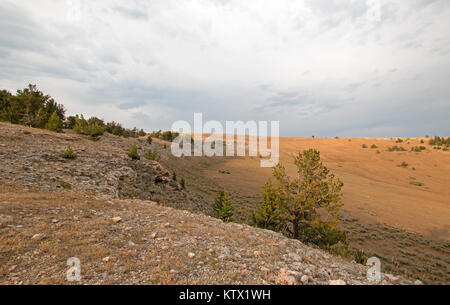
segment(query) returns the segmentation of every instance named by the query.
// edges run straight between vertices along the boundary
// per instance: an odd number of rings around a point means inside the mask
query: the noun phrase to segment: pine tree
[[[95,117],[91,117],[87,121],[82,114],[79,118],[78,114],[75,118],[75,124],[73,128],[75,132],[76,132],[83,135],[88,135],[93,140],[98,140],[100,136],[102,136],[106,130],[107,128],[103,120],[100,119]]]
[[[279,184],[279,193],[283,216],[284,219],[291,224],[286,228],[293,238],[298,239],[304,242],[313,243],[323,247],[328,247],[341,242],[345,244],[346,240],[345,232],[341,231],[339,227],[339,218],[338,213],[341,206],[342,190],[343,185],[342,181],[338,179],[323,165],[320,159],[320,152],[314,149],[310,149],[298,154],[295,158],[294,163],[297,168],[297,177],[293,178],[287,176],[285,169],[280,163],[274,169],[274,175]]]
[[[184,189],[186,189],[185,180],[183,177],[180,182],[181,187]]]
[[[4,121],[8,121],[11,123],[15,124],[19,124],[24,115],[24,110],[22,104],[19,99],[15,96],[5,96],[1,99],[3,99],[0,111],[0,120]]]
[[[176,182],[177,180],[177,175],[175,171],[173,171],[172,178],[172,180]]]
[[[62,132],[63,124],[63,122],[55,110],[50,117],[50,118],[47,124],[46,125],[46,129],[57,132]]]
[[[48,115],[44,109],[45,108],[40,108],[37,113],[35,120],[32,123],[32,127],[37,128],[44,128],[49,120]]]
[[[140,157],[137,150],[137,146],[136,145],[132,145],[130,148],[128,155],[132,160],[140,160]]]
[[[268,180],[264,186],[262,195],[262,199],[253,215],[253,220],[256,226],[260,228],[276,231],[278,231],[280,227],[281,223],[280,218],[280,210],[277,190],[276,189],[271,181],[272,180]]]
[[[224,221],[225,222],[232,222],[233,218],[234,208],[232,203],[228,197],[228,193],[224,190],[220,191],[217,198],[215,202],[215,217]]]

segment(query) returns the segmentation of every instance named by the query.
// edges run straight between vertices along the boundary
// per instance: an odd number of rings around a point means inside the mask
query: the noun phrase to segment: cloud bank
[[[252,1],[217,0],[93,1],[82,0],[60,1],[0,1],[0,87],[12,90],[34,83],[65,105],[70,113],[83,113],[121,122],[128,127],[136,126],[147,130],[168,129],[176,119],[192,121],[194,111],[203,112],[205,120],[279,120],[281,133],[285,136],[397,136],[450,135],[450,4],[447,0],[373,1],[356,0]],[[373,3],[379,4],[379,19],[369,18]]]

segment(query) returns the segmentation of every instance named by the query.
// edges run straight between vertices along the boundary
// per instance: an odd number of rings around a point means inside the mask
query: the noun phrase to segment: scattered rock
[[[301,282],[304,284],[308,283],[309,279],[310,278],[306,275],[303,275],[301,278]]]
[[[161,175],[157,175],[155,178],[155,183],[162,183],[166,184],[164,183],[169,183],[171,181],[169,177]]]
[[[398,282],[400,278],[395,276],[391,274],[385,274],[385,277],[390,281],[396,283],[394,282]]]
[[[277,284],[280,285],[296,285],[297,283],[297,282],[296,278],[292,275],[292,271],[287,270],[285,269],[281,269],[278,275]]]
[[[145,173],[141,175],[141,178],[143,182],[147,184],[151,184],[152,182],[152,176],[150,174],[146,173]]]
[[[122,218],[120,217],[116,217],[112,218],[112,220],[114,223],[118,223],[122,221]]]
[[[11,216],[5,215],[0,215],[0,224],[4,224],[12,222],[12,220],[13,220]]]
[[[289,258],[295,261],[300,262],[302,261],[302,257],[295,253],[291,253],[293,252],[289,253]]]
[[[45,235],[41,233],[33,235],[31,239],[34,240],[40,241],[41,240],[45,238]]]
[[[105,263],[108,263],[110,261],[110,257],[108,256],[109,257],[105,257],[101,260]]]
[[[338,279],[340,280],[331,280],[329,281],[329,285],[346,285],[346,282],[342,280]]]
[[[268,267],[262,266],[261,265],[260,270],[263,272],[268,272],[271,270],[267,268]]]
[[[194,258],[195,257],[195,253],[189,252],[188,255],[189,258]]]

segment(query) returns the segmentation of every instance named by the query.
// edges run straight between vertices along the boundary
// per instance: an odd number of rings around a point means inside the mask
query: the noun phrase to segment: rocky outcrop
[[[148,145],[145,140],[128,139],[106,134],[96,143],[71,131],[67,131],[63,134],[52,133],[44,130],[28,128],[23,126],[0,123],[0,181],[22,181],[26,188],[40,187],[48,190],[72,192],[83,192],[111,198],[137,198],[145,200],[155,200],[176,207],[190,207],[196,210],[192,196],[183,192],[179,184],[171,181],[171,173],[158,162],[144,159],[133,161],[126,155],[130,146],[134,144],[138,146],[141,155],[150,148],[156,150],[155,145]],[[60,157],[61,152],[65,150],[69,144],[78,157],[70,160]]]

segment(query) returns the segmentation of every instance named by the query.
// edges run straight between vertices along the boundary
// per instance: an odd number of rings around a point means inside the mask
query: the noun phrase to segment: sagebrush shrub
[[[415,146],[411,148],[411,151],[418,152],[423,152],[421,151],[426,150],[426,147],[425,146]]]
[[[363,250],[359,250],[355,252],[354,258],[355,262],[359,264],[366,265],[367,261],[367,257],[364,252]]]
[[[156,161],[160,161],[160,157],[158,153],[157,152],[150,149],[150,150],[147,151],[144,155],[145,158],[149,160]]]
[[[406,151],[406,149],[400,146],[395,146],[397,145],[390,147],[388,149],[389,152],[400,151]]]
[[[62,152],[60,156],[63,158],[68,159],[76,159],[77,157],[77,156],[72,149],[71,146],[67,146],[66,150],[63,152]]]
[[[409,166],[409,164],[404,161],[398,166],[401,167],[405,168]]]
[[[137,147],[136,145],[132,145],[129,150],[128,155],[132,160],[140,160],[140,157],[138,153]]]
[[[410,184],[415,186],[419,186],[420,187],[426,185],[423,183],[415,181],[411,181]]]

